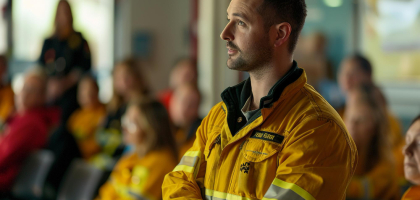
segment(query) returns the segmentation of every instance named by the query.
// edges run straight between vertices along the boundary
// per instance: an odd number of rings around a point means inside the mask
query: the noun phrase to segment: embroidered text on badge
[[[284,136],[274,133],[267,132],[261,131],[254,131],[250,138],[260,139],[277,143],[281,144],[283,142],[284,138]]]

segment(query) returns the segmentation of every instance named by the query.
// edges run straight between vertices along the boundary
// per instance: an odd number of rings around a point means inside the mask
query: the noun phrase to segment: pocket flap
[[[272,156],[277,152],[280,150],[284,137],[284,136],[278,134],[265,132],[255,131],[244,145],[243,147],[243,151],[244,157],[248,160],[252,162],[260,162]]]

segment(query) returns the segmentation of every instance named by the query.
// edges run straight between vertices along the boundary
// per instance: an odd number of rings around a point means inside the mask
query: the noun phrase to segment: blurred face
[[[116,90],[116,91],[119,95],[126,96],[135,86],[135,81],[132,75],[130,75],[130,74],[126,67],[122,65],[119,65],[115,68],[113,80],[114,82],[114,86]]]
[[[123,138],[124,143],[128,145],[138,145],[142,144],[145,140],[145,134],[142,130],[139,124],[140,119],[141,117],[140,112],[138,108],[134,106],[130,106],[127,110],[126,114],[125,115],[122,120]]]
[[[359,67],[357,62],[351,59],[346,59],[341,65],[341,67],[339,73],[339,83],[342,90],[346,93],[347,93],[351,90],[358,87],[363,84],[368,83],[370,83],[371,80],[369,75],[363,72]]]
[[[171,88],[177,88],[177,87],[185,84],[194,83],[197,81],[197,75],[195,67],[188,59],[177,64],[172,73],[170,78],[170,82]]]
[[[344,117],[346,126],[356,145],[359,150],[363,149],[367,149],[371,142],[371,140],[375,132],[375,118],[371,108],[363,103],[361,103],[356,99],[354,99],[358,97],[353,97],[349,102],[346,108],[345,116]]]
[[[72,31],[71,12],[67,4],[60,2],[57,8],[56,20],[55,22],[56,30],[60,37],[64,37],[68,35]]]
[[[228,8],[227,13],[228,23],[220,36],[222,39],[227,41],[227,45],[229,58],[228,57],[227,65],[230,69],[242,71],[251,71],[268,63],[272,58],[273,47],[270,46],[268,32],[265,28],[263,18],[257,11],[257,9],[263,2],[263,0],[232,0]]]
[[[174,95],[171,100],[170,113],[172,119],[175,125],[182,127],[188,126],[192,124],[194,120],[196,120],[198,116],[199,103],[200,99],[199,94],[193,89],[188,86],[182,86],[175,91]]]
[[[45,104],[45,100],[46,90],[45,86],[40,78],[35,76],[27,76],[25,79],[23,87],[19,94],[16,97],[16,106],[18,111],[24,111],[43,106]]]
[[[47,88],[47,100],[48,102],[52,102],[59,98],[63,93],[65,89],[63,86],[64,86],[64,83],[62,79],[56,77],[52,77],[48,79]]]
[[[84,80],[83,78],[79,84],[78,91],[78,101],[81,107],[89,107],[97,105],[98,101],[99,103],[98,96],[98,91],[93,81],[89,78],[85,78]]]
[[[403,154],[405,155],[404,164],[404,170],[406,179],[413,183],[417,185],[420,185],[420,120],[417,120],[409,129],[406,135],[406,146],[404,147]]]

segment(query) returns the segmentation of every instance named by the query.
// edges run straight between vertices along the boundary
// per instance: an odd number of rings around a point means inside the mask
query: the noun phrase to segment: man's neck
[[[252,102],[249,110],[255,110],[259,108],[261,98],[267,96],[270,90],[277,82],[279,80],[286,74],[293,65],[293,61],[288,61],[281,63],[275,64],[262,68],[262,70],[255,72],[249,72],[250,74],[252,93]]]

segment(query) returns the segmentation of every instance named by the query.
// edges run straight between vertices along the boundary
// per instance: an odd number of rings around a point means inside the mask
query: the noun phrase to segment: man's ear
[[[274,25],[274,26],[276,33],[276,37],[274,42],[274,46],[277,47],[278,47],[287,42],[289,38],[292,31],[292,28],[290,24],[286,22],[285,22],[278,24]]]

